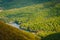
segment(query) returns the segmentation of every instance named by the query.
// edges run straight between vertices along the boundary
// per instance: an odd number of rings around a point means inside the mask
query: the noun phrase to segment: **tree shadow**
[[[44,38],[41,39],[43,40],[60,40],[60,33],[55,33],[50,35],[49,35]]]

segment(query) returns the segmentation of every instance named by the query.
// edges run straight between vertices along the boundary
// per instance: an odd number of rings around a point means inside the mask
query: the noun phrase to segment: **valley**
[[[58,0],[54,0],[56,1],[52,0],[45,0],[47,1],[43,0],[44,1],[40,0],[28,0],[30,1],[24,0],[26,1],[22,0],[16,0],[18,1],[15,0],[11,1],[13,0],[8,0],[10,1],[6,0],[7,1],[4,0],[1,2],[0,3],[1,3],[0,7],[1,5],[0,18],[1,22],[2,21],[8,25],[14,27],[18,29],[20,29],[27,32],[32,33],[42,39],[43,38],[44,38],[49,35],[57,33],[60,33],[60,1]],[[29,35],[28,34],[28,36],[29,36]],[[29,39],[28,38],[28,40],[29,40]],[[32,40],[32,39],[31,38],[31,40]],[[34,40],[35,40],[35,39],[34,38]],[[47,38],[47,40],[48,40],[48,39]]]

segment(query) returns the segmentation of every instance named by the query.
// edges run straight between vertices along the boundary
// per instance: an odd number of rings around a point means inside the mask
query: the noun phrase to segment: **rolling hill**
[[[60,40],[60,32],[58,33],[57,33],[49,35],[42,39],[43,40]]]
[[[38,37],[33,34],[32,34],[28,32],[26,32],[22,30],[20,30],[16,28],[6,24],[4,22],[0,21],[0,40],[40,40]]]

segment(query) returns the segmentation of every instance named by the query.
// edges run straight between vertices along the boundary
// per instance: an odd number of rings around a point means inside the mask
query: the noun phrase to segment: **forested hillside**
[[[0,40],[40,40],[38,37],[33,34],[32,34],[28,32],[26,32],[22,30],[20,30],[16,28],[6,24],[4,22],[0,21]]]
[[[1,4],[4,4],[2,5],[1,5],[1,9],[2,11],[0,13],[0,20],[5,21],[3,22],[8,23],[13,22],[18,24],[19,25],[21,26],[19,27],[26,31],[33,33],[38,36],[42,38],[46,36],[51,34],[60,32],[60,1],[58,0],[45,0],[47,1],[41,0],[31,0],[27,1],[27,0],[26,1],[22,0],[23,1],[19,0],[21,1],[12,0],[14,1],[10,0],[12,1],[6,1],[6,4],[4,0],[2,3],[2,0],[1,0]],[[21,4],[22,1],[24,4]],[[27,3],[24,3],[25,2]],[[4,5],[5,5],[5,6],[4,7]],[[8,10],[7,11],[7,9],[8,9]]]

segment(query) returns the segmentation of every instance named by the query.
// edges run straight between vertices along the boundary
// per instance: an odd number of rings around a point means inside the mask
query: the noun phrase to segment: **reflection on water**
[[[19,29],[20,25],[19,25],[15,23],[10,23],[12,22],[8,23],[7,24],[17,28]]]

